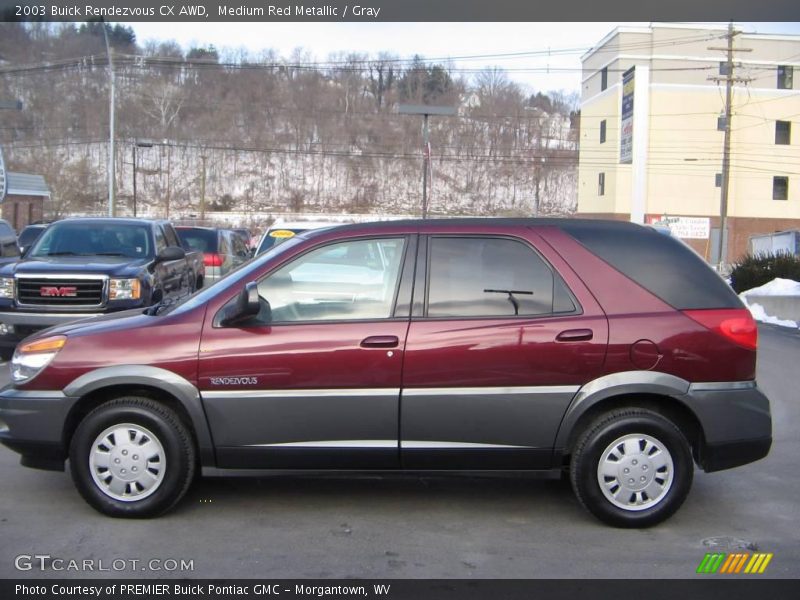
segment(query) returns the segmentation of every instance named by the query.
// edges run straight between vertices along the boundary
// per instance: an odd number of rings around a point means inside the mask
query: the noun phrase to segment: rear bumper
[[[703,443],[699,451],[698,461],[706,472],[718,471],[750,463],[765,457],[769,452],[772,441],[772,425],[769,400],[758,388],[755,381],[747,382],[704,383],[692,384],[685,396],[681,398],[696,415],[703,429]]]
[[[731,468],[756,461],[767,456],[771,447],[772,437],[744,440],[733,442],[706,445],[702,457],[702,466],[707,473]]]

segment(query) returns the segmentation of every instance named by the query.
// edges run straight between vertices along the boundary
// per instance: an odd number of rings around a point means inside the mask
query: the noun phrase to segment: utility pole
[[[200,212],[201,226],[204,222],[205,218],[205,200],[206,178],[206,165],[207,155],[201,155],[202,165],[201,181],[200,198]]]
[[[115,151],[115,74],[113,65],[112,54],[108,39],[106,23],[101,20],[107,54],[110,82],[110,104],[109,149],[108,172],[108,217],[116,216],[115,197],[114,190],[115,168],[115,160],[114,162]]]
[[[750,78],[736,77],[734,73],[735,65],[733,59],[734,52],[749,52],[753,49],[745,48],[733,48],[734,38],[742,32],[735,30],[732,22],[730,22],[726,34],[727,43],[726,47],[711,47],[707,49],[726,52],[726,72],[724,76],[713,76],[708,78],[718,83],[725,81],[726,87],[724,112],[725,116],[725,125],[724,134],[720,210],[720,230],[718,244],[718,268],[721,270],[727,259],[727,221],[730,169],[731,122],[732,118],[732,95],[734,82],[746,83],[752,80]]]

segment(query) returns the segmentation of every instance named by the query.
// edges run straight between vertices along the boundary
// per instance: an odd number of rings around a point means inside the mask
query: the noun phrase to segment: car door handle
[[[573,329],[563,331],[556,336],[557,341],[565,342],[586,341],[593,339],[593,331],[589,329]]]
[[[399,346],[399,337],[390,335],[388,336],[370,336],[361,341],[360,346],[362,347],[393,348]]]

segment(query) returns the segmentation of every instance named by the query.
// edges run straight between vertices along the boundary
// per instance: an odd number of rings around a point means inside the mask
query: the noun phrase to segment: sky
[[[406,59],[418,54],[428,59],[541,51],[546,53],[535,56],[483,58],[457,61],[455,66],[472,70],[495,66],[505,68],[511,78],[532,91],[564,90],[568,92],[578,91],[580,86],[580,55],[599,41],[619,23],[393,23],[317,23],[309,22],[289,23],[130,23],[140,44],[153,40],[162,41],[175,40],[185,49],[213,44],[216,48],[245,49],[256,55],[262,50],[271,48],[287,59],[295,48],[301,47],[310,52],[314,60],[326,60],[331,53],[354,52],[374,54],[388,52]],[[742,23],[736,25],[746,32],[800,34],[800,23]],[[570,53],[547,55],[546,50],[575,49]],[[648,23],[624,23],[631,26],[646,26]]]

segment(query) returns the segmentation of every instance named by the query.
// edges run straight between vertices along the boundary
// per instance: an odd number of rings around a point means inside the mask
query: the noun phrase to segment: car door
[[[410,294],[415,242],[413,236],[397,236],[338,241],[308,251],[256,280],[260,298],[269,302],[257,319],[242,326],[221,326],[217,315],[207,316],[200,347],[199,385],[217,451],[218,465],[230,468],[394,468],[399,465],[398,412],[402,362],[409,319]],[[391,248],[393,260],[384,264],[374,260],[382,247]]]
[[[529,230],[520,230],[517,235],[431,235],[421,247],[412,318],[406,345],[401,404],[401,459],[405,469],[532,469],[549,467],[556,431],[567,406],[581,384],[597,376],[603,364],[608,334],[607,321],[601,309],[560,258]],[[569,273],[570,288],[551,261],[558,261],[564,273]]]

